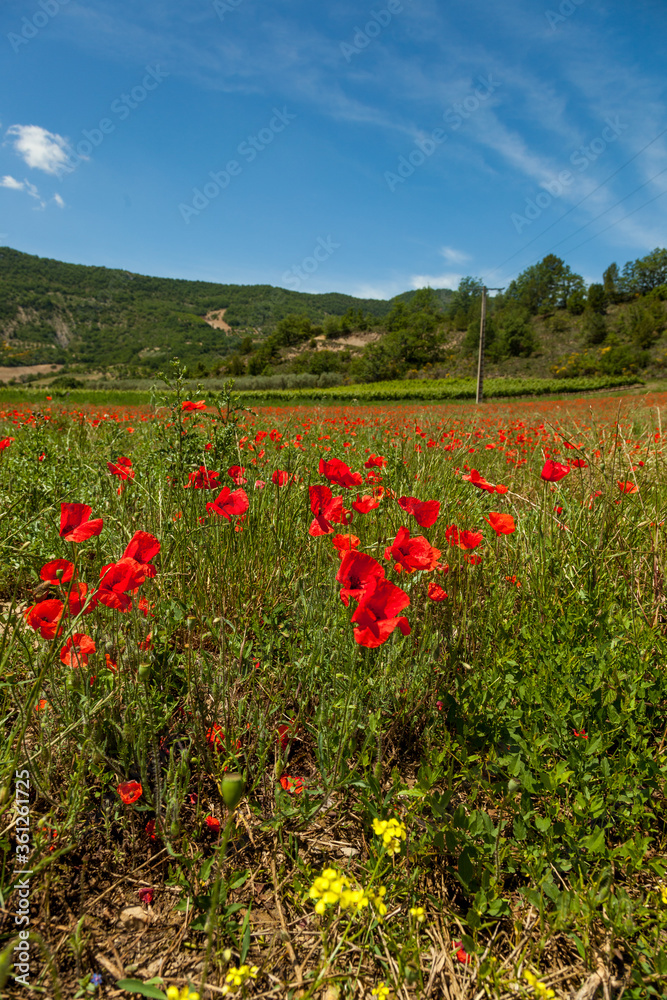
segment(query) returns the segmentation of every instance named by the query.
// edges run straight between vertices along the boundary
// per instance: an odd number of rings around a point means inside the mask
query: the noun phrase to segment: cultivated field
[[[663,997],[667,991],[666,640],[667,394],[573,398],[547,402],[312,406],[245,411],[227,391],[197,397],[175,379],[158,408],[94,407],[54,401],[8,405],[0,415],[0,570],[3,748],[0,994],[10,997],[156,997],[400,998]]]

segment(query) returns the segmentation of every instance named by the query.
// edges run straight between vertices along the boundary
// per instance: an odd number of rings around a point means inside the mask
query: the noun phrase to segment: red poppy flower
[[[559,481],[569,474],[569,467],[549,459],[544,464],[541,474],[541,478],[545,481],[554,483]]]
[[[65,607],[62,601],[55,599],[50,599],[38,603],[25,610],[24,616],[28,625],[40,633],[43,638],[51,640],[62,633],[62,627],[60,623],[64,614]]]
[[[433,525],[439,516],[440,508],[440,502],[435,500],[427,501],[420,501],[415,497],[402,496],[397,501],[401,509],[414,516],[419,526],[424,527],[429,527]]]
[[[351,503],[352,508],[359,513],[367,513],[371,510],[379,507],[379,501],[372,496],[372,495],[361,498],[359,494],[357,494],[357,500]]]
[[[206,406],[205,401],[200,401],[196,402],[190,401],[183,401],[181,407],[182,411],[188,412],[205,410]]]
[[[271,479],[272,483],[281,487],[285,486],[290,481],[295,481],[295,476],[290,476],[288,472],[281,470],[275,470],[272,475]]]
[[[205,489],[218,489],[220,485],[218,472],[206,469],[206,466],[202,465],[194,472],[189,473],[188,482],[184,488]]]
[[[100,534],[104,523],[103,518],[89,520],[92,508],[85,504],[61,503],[60,535],[65,541],[80,542]]]
[[[76,616],[83,612],[87,599],[88,587],[86,583],[81,582],[71,584],[67,596],[70,615]],[[94,609],[96,601],[94,597],[86,609],[84,613],[89,613]]]
[[[110,473],[118,477],[122,480],[131,479],[135,479],[135,472],[132,468],[132,463],[129,458],[120,456],[115,463],[107,462],[107,467]]]
[[[402,589],[394,585],[391,581],[373,576],[362,594],[360,602],[351,619],[352,623],[357,626],[354,634],[355,642],[368,648],[375,648],[383,644],[397,627],[406,635],[410,634],[410,626],[405,616],[399,616],[399,612],[410,604],[410,598]]]
[[[583,728],[580,732],[573,728],[573,734],[578,737],[580,737],[587,740],[588,736]]]
[[[136,531],[123,553],[123,558],[130,558],[136,560],[141,566],[146,577],[151,578],[155,577],[156,573],[156,568],[149,562],[160,552],[161,545],[157,538],[151,534],[143,531]]]
[[[283,723],[277,726],[277,741],[280,745],[281,750],[284,751],[287,747],[290,740],[296,733],[298,727],[294,719],[288,724]]]
[[[233,465],[227,470],[227,474],[231,477],[235,485],[239,486],[247,483],[247,479],[244,476],[245,468],[237,465]]]
[[[333,483],[341,486],[344,488],[350,488],[362,485],[363,479],[360,473],[353,473],[347,465],[339,459],[333,458],[328,460],[320,459],[319,466],[319,473]]]
[[[105,659],[107,668],[113,672],[117,672],[117,663],[111,659],[108,653],[105,653]]]
[[[62,648],[60,654],[60,659],[63,664],[74,668],[78,668],[87,664],[89,656],[95,652],[96,648],[95,644],[91,637],[82,633],[76,633],[70,637]]]
[[[521,583],[514,574],[511,576],[505,576],[505,580],[510,583],[519,587],[521,586]]]
[[[213,749],[220,751],[224,746],[224,731],[219,723],[215,723],[212,727],[207,730],[206,739]]]
[[[102,568],[100,572],[100,584],[95,595],[97,600],[108,607],[124,612],[129,610],[131,606],[131,600],[126,591],[136,591],[146,578],[143,566],[134,559],[123,557],[115,563],[110,564]]]
[[[5,449],[10,446],[10,445],[15,439],[12,437],[6,437],[0,441],[0,451]]]
[[[254,488],[257,489],[264,489],[266,485],[265,481],[259,479],[255,481]]]
[[[146,905],[150,905],[152,903],[154,894],[154,889],[149,887],[142,887],[138,892],[139,901]]]
[[[451,546],[457,546],[466,551],[476,548],[483,541],[483,534],[480,532],[474,532],[464,529],[460,531],[456,525],[450,525],[446,530],[445,535]]]
[[[345,606],[349,606],[349,598],[359,601],[363,593],[373,579],[380,580],[385,579],[385,571],[378,561],[369,555],[352,549],[344,555],[336,577],[337,582],[342,584],[340,596]]]
[[[442,587],[431,580],[428,585],[428,595],[429,599],[437,602],[445,600],[448,596]]]
[[[243,514],[249,509],[249,501],[247,495],[242,488],[232,492],[229,487],[224,487],[221,492],[214,501],[206,504],[207,511],[221,516],[230,521],[232,516]]]
[[[57,559],[51,561],[43,566],[40,571],[40,578],[44,581],[55,586],[71,581],[74,573],[74,564],[67,560],[63,559]]]
[[[206,825],[215,833],[219,832],[221,824],[219,820],[211,815],[210,815],[205,818]]]
[[[484,518],[497,535],[513,533],[516,529],[515,521],[512,515],[503,513],[491,512],[488,517]]]
[[[457,960],[463,964],[469,964],[472,960],[471,956],[467,952],[463,947],[461,941],[454,942],[454,946],[457,950],[456,955]]]
[[[471,565],[477,565],[482,562],[482,557],[473,553],[465,552],[464,555],[464,560]]]
[[[333,533],[332,523],[347,524],[352,520],[352,513],[344,508],[342,496],[333,498],[330,488],[320,485],[309,487],[311,510],[316,516],[309,528],[309,535],[316,536]]]
[[[136,781],[132,780],[119,784],[117,787],[117,791],[124,804],[132,804],[138,800],[143,793],[142,785]]]
[[[338,552],[340,558],[342,559],[347,551],[358,549],[361,540],[358,537],[351,534],[344,535],[340,534],[336,534],[332,540],[334,546]]]
[[[303,792],[304,782],[303,778],[293,778],[290,776],[285,775],[280,778],[280,784],[284,790],[292,794],[300,794]]]
[[[508,487],[506,486],[489,483],[476,469],[471,469],[469,475],[463,475],[462,479],[470,482],[475,486],[490,493],[504,494],[508,492]]]
[[[420,535],[411,539],[409,529],[401,526],[391,546],[385,549],[385,559],[395,559],[394,569],[397,573],[403,569],[410,573],[419,570],[432,570],[436,568],[441,552],[431,546],[427,539]]]
[[[367,460],[364,464],[364,468],[370,469],[375,467],[378,468],[382,468],[387,466],[387,459],[381,456],[371,454]]]
[[[622,493],[626,493],[630,494],[638,492],[638,488],[636,484],[631,481],[617,481],[617,485],[619,489]]]
[[[570,461],[570,467],[584,468],[588,468],[588,464],[582,459],[574,459]]]
[[[155,830],[155,820],[151,819],[146,823],[145,830],[147,834],[150,838],[154,840],[156,839]]]

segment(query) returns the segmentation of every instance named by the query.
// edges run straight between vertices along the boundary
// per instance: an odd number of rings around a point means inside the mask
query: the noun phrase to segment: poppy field
[[[663,997],[667,988],[667,600],[667,394],[485,403],[263,407],[250,410],[231,389],[193,394],[177,370],[149,407],[79,406],[51,400],[7,406],[0,414],[0,678],[3,727],[0,993],[4,996],[210,998],[524,998]]]

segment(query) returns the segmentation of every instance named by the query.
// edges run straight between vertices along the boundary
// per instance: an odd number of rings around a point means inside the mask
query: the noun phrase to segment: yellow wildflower
[[[382,838],[384,846],[388,854],[392,855],[399,852],[401,848],[401,840],[407,839],[407,832],[403,823],[393,818],[386,820],[380,820],[374,817],[373,824],[374,833]]]
[[[411,916],[415,918],[417,922],[421,923],[425,921],[426,917],[425,911],[423,907],[412,907],[409,912]]]
[[[193,991],[191,991],[189,987],[183,987],[180,991],[176,986],[172,986],[167,989],[167,1000],[200,1000],[200,993]]]
[[[375,989],[371,991],[372,996],[376,997],[380,1000],[387,1000],[390,994],[390,989],[382,980]]]
[[[548,988],[538,980],[537,976],[529,970],[524,970],[523,974],[525,979],[532,988],[536,996],[542,1000],[553,1000],[555,997],[555,993],[552,989]]]

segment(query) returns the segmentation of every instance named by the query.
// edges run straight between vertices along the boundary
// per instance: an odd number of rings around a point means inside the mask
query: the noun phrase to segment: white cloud
[[[13,125],[7,131],[7,135],[15,137],[13,143],[15,151],[20,155],[28,166],[52,174],[57,174],[62,167],[66,164],[68,155],[68,143],[63,137],[36,125]]]
[[[23,182],[18,181],[11,176],[7,175],[0,179],[0,187],[3,187],[15,190],[23,190],[24,186]]]
[[[444,288],[456,290],[460,282],[464,275],[457,273],[445,273],[437,276],[431,275],[416,275],[411,277],[410,281],[413,289],[420,289],[428,286],[435,289]]]
[[[440,252],[447,262],[453,264],[462,263],[471,259],[469,255],[464,252],[451,247],[446,246],[441,248]]]
[[[60,208],[64,208],[65,207],[65,203],[61,196],[57,193],[56,193],[53,198],[53,199]]]

